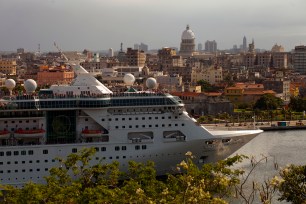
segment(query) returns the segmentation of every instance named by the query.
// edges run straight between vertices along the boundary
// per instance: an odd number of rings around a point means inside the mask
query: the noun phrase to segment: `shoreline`
[[[240,123],[228,123],[226,126],[226,123],[208,124],[200,124],[209,130],[245,130],[256,129],[260,129],[264,131],[270,131],[289,130],[297,130],[306,129],[306,121],[304,120],[301,121],[297,120],[293,120],[291,121],[287,121],[289,125],[285,126],[277,126],[278,122],[282,122],[281,121],[265,122],[258,122],[254,125],[252,122]],[[300,122],[305,125],[295,125]]]

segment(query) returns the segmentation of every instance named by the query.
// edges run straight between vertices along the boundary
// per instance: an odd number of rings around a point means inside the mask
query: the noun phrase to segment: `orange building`
[[[45,66],[41,66],[40,69],[40,70],[37,74],[37,84],[40,85],[44,85],[63,84],[69,84],[74,78],[74,72],[64,67],[60,67],[50,68]]]
[[[235,86],[225,88],[224,93],[225,97],[233,103],[237,104],[241,103],[245,103],[256,102],[259,98],[265,94],[271,94],[275,95],[275,92],[271,90],[264,90],[264,88],[263,84],[254,84],[240,83],[236,83]]]

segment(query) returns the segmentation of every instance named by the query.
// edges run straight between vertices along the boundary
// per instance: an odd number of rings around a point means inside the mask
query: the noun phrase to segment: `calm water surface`
[[[275,163],[279,168],[284,167],[288,164],[294,164],[298,165],[302,164],[306,164],[306,130],[292,130],[288,131],[277,131],[265,132],[261,134],[255,138],[232,155],[243,154],[249,156],[253,156],[259,160],[263,155],[268,157],[268,161],[262,163],[257,167],[255,172],[252,174],[251,179],[260,182],[264,181],[266,179],[271,178],[275,175],[278,175],[278,170],[275,169]],[[237,166],[244,168],[246,170],[250,169],[250,160],[246,160]],[[273,203],[287,203],[285,202],[279,202],[275,200]],[[241,203],[239,202],[232,202],[235,203]]]

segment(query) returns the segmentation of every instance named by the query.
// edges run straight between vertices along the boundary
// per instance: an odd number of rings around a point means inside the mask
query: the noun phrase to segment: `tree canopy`
[[[253,108],[255,109],[266,110],[274,110],[281,107],[283,103],[283,102],[280,98],[273,96],[275,95],[269,94],[265,94],[257,100]]]
[[[291,97],[291,99],[289,105],[290,108],[295,111],[302,112],[300,111],[305,111],[306,109],[306,100],[302,99],[304,98],[298,97]]]

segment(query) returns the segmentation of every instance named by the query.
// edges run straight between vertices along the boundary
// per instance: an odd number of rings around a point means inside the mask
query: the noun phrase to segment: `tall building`
[[[181,41],[179,54],[185,57],[187,57],[192,56],[195,51],[195,35],[193,31],[189,28],[189,25],[187,25],[186,30],[184,30],[181,37]]]
[[[23,54],[25,52],[24,48],[18,48],[17,51],[18,54]]]
[[[296,46],[294,52],[294,68],[296,71],[297,72],[301,74],[306,74],[306,46],[302,45],[298,46]]]
[[[146,55],[145,55],[144,51],[136,49],[128,48],[126,54],[126,60],[129,66],[134,66],[143,67],[145,64],[146,59]]]
[[[202,51],[203,47],[201,43],[199,43],[198,46],[198,51]]]
[[[287,53],[283,52],[272,52],[272,64],[274,68],[287,68],[288,66],[288,57]]]
[[[110,47],[108,54],[109,57],[113,57],[114,55],[113,49],[111,48]]]
[[[248,52],[253,53],[255,53],[255,46],[254,39],[253,38],[252,43],[249,44],[249,47]]]
[[[149,51],[148,50],[148,45],[143,43],[142,42],[139,46],[139,50],[141,50],[145,52]]]
[[[245,36],[243,38],[243,43],[242,47],[243,51],[247,51],[247,40]]]
[[[134,50],[139,49],[139,44],[134,44],[134,49],[136,49]]]
[[[208,41],[208,39],[205,43],[205,51],[210,52],[216,52],[217,50],[217,43],[214,39],[213,41]]]
[[[256,58],[257,56],[257,65],[259,65],[263,67],[270,67],[271,65],[271,53],[269,52],[264,52],[262,53],[257,53]]]

